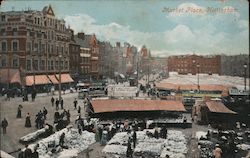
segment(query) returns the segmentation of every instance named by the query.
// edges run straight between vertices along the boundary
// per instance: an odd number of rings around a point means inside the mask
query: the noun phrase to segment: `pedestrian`
[[[133,146],[134,150],[135,148],[137,139],[137,135],[135,130],[134,129],[132,134]]]
[[[102,146],[106,145],[107,141],[107,139],[108,133],[106,129],[104,129],[102,133],[101,142],[101,143]]]
[[[19,104],[17,114],[17,118],[21,118],[21,109],[23,108],[21,104],[20,106]]]
[[[157,130],[159,130],[157,126],[155,127],[154,136],[157,140],[159,137],[159,131]]]
[[[60,109],[59,108],[59,99],[57,98],[55,103],[56,105],[56,110]]]
[[[219,148],[219,144],[216,144],[214,151],[213,149],[213,154],[214,158],[221,158],[222,151],[220,147]]]
[[[54,123],[57,123],[59,119],[60,115],[60,114],[57,110],[54,114]]]
[[[31,122],[29,113],[28,112],[26,116],[25,127],[31,127]]]
[[[48,112],[46,108],[44,106],[43,111],[43,115],[45,120],[46,118],[46,116]]]
[[[127,149],[126,153],[126,157],[132,158],[132,155],[133,151],[132,153],[131,143],[131,139],[128,139]]]
[[[7,122],[6,118],[4,118],[1,123],[1,125],[3,129],[3,134],[6,134],[6,129],[8,125],[8,120]]]
[[[164,125],[161,130],[161,138],[166,139],[167,137],[167,130],[165,125]]]
[[[51,100],[52,108],[54,106],[54,102],[55,100],[53,96],[52,96]]]
[[[31,95],[32,99],[32,101],[35,101],[36,94],[35,90],[33,90]]]
[[[28,149],[28,144],[26,144],[25,147],[24,154],[24,158],[33,158],[32,155],[32,151],[29,147]]]
[[[63,132],[60,137],[59,142],[59,144],[62,148],[64,144],[65,134],[65,133]]]
[[[63,98],[61,98],[61,103],[60,101],[61,107],[61,109],[63,109],[64,103]]]
[[[75,99],[73,103],[74,105],[74,109],[78,108],[77,107],[78,102],[76,98]]]
[[[67,122],[70,123],[70,115],[71,117],[69,110],[66,112]]]
[[[81,108],[82,107],[78,106],[78,114],[81,114]]]

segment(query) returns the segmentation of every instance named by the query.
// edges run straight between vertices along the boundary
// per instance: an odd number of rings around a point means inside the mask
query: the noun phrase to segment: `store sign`
[[[113,97],[135,97],[138,90],[137,87],[133,87],[117,86],[109,86],[108,89],[108,96]]]

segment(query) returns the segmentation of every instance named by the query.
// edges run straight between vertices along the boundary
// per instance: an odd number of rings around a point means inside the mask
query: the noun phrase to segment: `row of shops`
[[[43,92],[47,92],[57,88],[60,82],[60,74],[47,74],[49,75],[42,74],[36,75],[38,74],[26,75],[22,75],[18,69],[0,69],[0,87],[1,91],[4,89],[17,89],[15,88],[21,89],[28,88],[28,89],[32,87],[39,91]],[[64,88],[69,88],[72,83],[74,83],[74,81],[68,73],[62,73],[61,76],[61,83]]]

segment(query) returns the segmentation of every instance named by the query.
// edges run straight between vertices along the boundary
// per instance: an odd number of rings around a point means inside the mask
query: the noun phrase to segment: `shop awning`
[[[69,83],[74,82],[74,81],[69,74],[61,74],[61,83]],[[57,74],[56,77],[58,80],[59,82],[59,74]]]
[[[169,100],[170,101],[163,100],[143,100],[140,99],[136,100],[93,100],[92,103],[93,108],[95,113],[113,112],[122,111],[173,111],[182,112],[186,111],[181,101],[177,101]]]
[[[19,69],[0,69],[0,83],[21,83],[20,77],[20,73]]]
[[[26,86],[32,86],[34,83],[35,81],[35,85],[51,84],[49,83],[51,83],[49,79],[46,75],[35,75],[35,79],[33,75],[31,76],[26,76]]]
[[[235,114],[237,113],[227,108],[222,102],[218,101],[209,101],[207,102],[206,103],[206,104],[210,112],[219,113],[224,113]]]
[[[48,76],[50,80],[53,84],[59,84],[59,82],[56,77],[55,75],[48,75]]]

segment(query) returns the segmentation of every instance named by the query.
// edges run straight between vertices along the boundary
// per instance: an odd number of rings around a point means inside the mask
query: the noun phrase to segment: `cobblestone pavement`
[[[5,101],[4,97],[0,97],[1,121],[5,116],[8,121],[9,125],[7,128],[7,134],[3,135],[1,129],[1,150],[8,152],[12,152],[20,148],[24,148],[24,146],[19,143],[19,138],[29,133],[36,131],[35,124],[35,116],[40,109],[41,111],[43,107],[46,107],[48,111],[47,120],[45,121],[53,125],[53,116],[55,111],[55,107],[52,107],[50,102],[51,96],[46,95],[41,95],[37,97],[35,102],[30,101],[26,102],[22,102],[22,98],[13,98],[9,101]],[[193,128],[183,129],[175,129],[180,130],[185,134],[188,139],[188,152],[187,157],[198,158],[199,156],[197,140],[195,138],[195,131],[207,131],[207,126],[201,126],[193,125]],[[69,109],[71,114],[71,122],[73,124],[78,112],[74,109],[73,104],[74,98],[77,98],[77,93],[70,93],[62,96],[64,100],[64,106],[66,110]],[[98,142],[89,147],[89,158],[101,158],[105,155],[101,152],[103,148]],[[25,116],[28,111],[31,115],[31,119],[32,127],[30,128],[24,128],[25,120]],[[17,120],[16,116],[17,112],[17,108],[20,103],[23,107],[22,112],[22,118]],[[84,158],[88,158],[85,151],[80,153],[78,157]],[[82,106],[82,115],[84,115],[83,110],[83,100],[78,100],[78,105]],[[16,154],[12,154],[13,156],[17,156]],[[59,111],[62,112],[61,108]],[[59,96],[54,96],[55,98]]]
[[[46,106],[48,113],[46,122],[53,124],[53,120],[55,109],[55,105],[53,108],[50,101],[51,97],[52,96],[45,95],[41,95],[36,98],[35,102],[30,101],[26,102],[22,102],[22,98],[13,98],[12,97],[10,101],[5,101],[5,98],[1,97],[0,98],[0,102],[1,120],[5,117],[7,120],[9,124],[7,128],[7,134],[5,135],[2,134],[2,128],[1,131],[1,150],[8,152],[12,152],[18,149],[19,148],[24,148],[24,146],[23,145],[19,143],[19,138],[29,133],[33,132],[37,130],[35,127],[35,115]],[[70,94],[61,95],[64,100],[64,107],[66,110],[69,109],[71,114],[71,123],[73,123],[77,115],[77,111],[75,110],[74,109],[73,104],[74,98],[78,97],[77,96],[77,93],[68,93]],[[25,121],[25,117],[28,112],[30,113],[32,127],[30,128],[26,128],[24,127]],[[17,108],[20,103],[23,107],[22,112],[22,118],[17,120],[16,116],[17,112]],[[83,100],[78,100],[78,105],[82,106],[82,115],[84,115],[83,112]],[[58,112],[62,112],[61,108]],[[54,98],[58,97],[59,96],[54,96]]]

